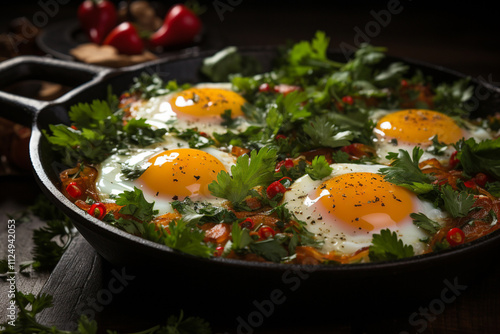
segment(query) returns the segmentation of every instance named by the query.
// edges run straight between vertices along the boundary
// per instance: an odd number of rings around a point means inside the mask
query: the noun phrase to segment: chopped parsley
[[[306,173],[314,180],[320,180],[330,175],[333,169],[328,163],[325,157],[323,156],[316,156],[312,161],[310,166],[306,167]]]
[[[373,234],[372,240],[372,244],[369,248],[369,256],[370,260],[375,261],[387,261],[401,259],[408,257],[414,256],[414,251],[412,245],[405,245],[402,240],[398,239],[397,232],[392,232],[388,229],[382,229],[379,234]]]

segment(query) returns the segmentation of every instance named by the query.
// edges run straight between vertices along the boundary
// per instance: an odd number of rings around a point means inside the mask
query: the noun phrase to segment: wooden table
[[[351,46],[364,39],[375,45],[388,46],[390,54],[418,59],[448,67],[494,83],[500,80],[500,45],[497,41],[498,31],[492,12],[480,6],[469,8],[443,3],[401,1],[399,7],[387,7],[395,2],[360,2],[356,5],[340,2],[336,4],[321,1],[285,7],[282,1],[252,2],[234,0],[224,13],[217,13],[212,1],[206,1],[207,11],[204,18],[213,40],[206,46],[281,44],[289,38],[309,40],[317,29],[324,30],[331,38],[333,48]],[[160,302],[158,296],[151,292],[151,283],[160,284],[147,276],[126,280],[122,272],[122,286],[110,287],[110,283],[122,269],[113,267],[99,256],[82,237],[78,237],[72,243],[53,273],[31,273],[27,276],[18,274],[18,288],[24,292],[45,292],[54,295],[55,307],[41,314],[39,322],[70,330],[75,329],[76,319],[83,313],[95,317],[102,333],[105,329],[116,329],[122,332],[140,330],[165,321],[168,314],[178,314],[178,306]],[[378,309],[366,310],[362,305],[349,311],[346,316],[323,319],[301,319],[293,321],[277,311],[254,330],[255,333],[472,333],[495,333],[500,329],[500,271],[498,258],[492,253],[490,266],[453,299],[440,296],[416,302],[412,305],[385,304],[382,300]],[[39,189],[30,175],[0,175],[0,219],[7,222],[6,213],[14,213],[24,209],[32,202]],[[30,259],[31,233],[44,223],[32,218],[32,222],[17,225],[17,263]],[[230,318],[227,322],[207,318],[213,325],[214,331],[233,333],[238,332]],[[0,321],[4,321],[7,284],[0,282]],[[6,228],[0,229],[0,254],[6,254]],[[69,7],[64,7],[57,19],[73,13]],[[32,14],[37,12],[41,7],[30,8]],[[390,8],[394,12],[389,16],[383,16]],[[8,14],[4,12],[0,17],[3,21]],[[203,314],[186,314],[203,317]],[[317,305],[303,305],[307,308]]]
[[[78,317],[82,314],[92,317],[98,321],[100,333],[105,333],[104,329],[118,330],[122,333],[142,330],[165,322],[168,315],[178,315],[179,306],[169,304],[167,291],[176,287],[165,283],[169,279],[151,276],[146,269],[142,275],[128,272],[126,268],[115,267],[103,260],[80,235],[72,243],[52,273],[37,273],[29,270],[27,275],[17,274],[17,287],[24,292],[53,294],[55,306],[43,312],[38,319],[41,323],[68,330],[75,330]],[[450,293],[409,303],[402,299],[401,303],[390,303],[380,300],[380,308],[366,310],[362,304],[339,317],[333,313],[330,318],[287,319],[286,314],[280,313],[280,307],[285,308],[286,304],[278,305],[272,314],[255,329],[255,333],[446,333],[495,333],[500,327],[500,286],[500,261],[492,254],[490,265],[478,278],[465,284],[458,278],[458,287],[456,298]],[[30,177],[1,177],[0,182],[1,189],[13,189],[8,197],[4,192],[0,204],[0,217],[5,220],[5,213],[14,214],[26,208],[40,191]],[[33,216],[30,221],[16,226],[17,263],[30,259],[31,232],[44,224]],[[200,316],[211,323],[214,331],[220,333],[238,333],[234,319],[212,318],[205,316],[213,312],[203,309],[197,314],[189,313],[185,316]],[[7,284],[3,281],[0,285],[0,305],[7,305]],[[4,319],[6,310],[3,306],[0,310],[0,319]],[[224,302],[215,300],[214,309],[222,306]],[[6,239],[6,229],[0,232],[0,240]],[[0,251],[5,254],[6,244],[2,241]],[[303,305],[307,308],[322,306],[320,302],[316,305]],[[187,293],[185,298],[196,300],[197,296],[192,296]],[[332,303],[341,303],[345,301],[332,299]],[[443,281],[443,290],[449,286]]]

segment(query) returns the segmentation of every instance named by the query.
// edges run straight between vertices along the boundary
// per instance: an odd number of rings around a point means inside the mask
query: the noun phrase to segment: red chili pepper
[[[404,79],[400,81],[400,83],[402,87],[407,87],[408,85],[408,81]]]
[[[105,0],[100,1],[94,0],[85,0],[78,6],[77,17],[83,29],[93,43],[101,44],[107,35],[117,24],[117,11],[115,6],[112,2]]]
[[[473,189],[477,186],[475,181],[472,178],[471,180],[465,181],[464,184],[465,187]]]
[[[284,185],[278,181],[275,181],[269,185],[266,191],[268,198],[271,199],[275,197],[278,193],[285,193],[287,189],[286,189]]]
[[[345,104],[352,105],[353,105],[354,101],[353,97],[348,95],[343,97],[342,96],[342,100]]]
[[[89,214],[97,218],[98,219],[102,219],[106,214],[106,208],[104,204],[99,202],[92,204],[89,210],[88,211]]]
[[[137,31],[135,27],[129,22],[123,22],[112,30],[106,38],[103,43],[103,45],[109,45],[113,46],[122,54],[132,55],[137,54],[141,54],[144,49],[144,44]]]
[[[453,228],[447,232],[446,238],[450,246],[456,246],[464,243],[465,241],[465,233],[459,228]]]
[[[292,159],[288,158],[284,159],[286,160],[279,161],[276,165],[275,170],[275,172],[279,172],[280,171],[282,166],[283,166],[287,169],[293,168],[294,167],[294,163]]]
[[[82,191],[81,189],[76,182],[73,181],[68,184],[66,188],[66,192],[73,198],[78,198],[82,195]]]
[[[276,232],[274,229],[268,226],[263,226],[258,230],[258,234],[260,238],[265,239],[267,239],[275,236]]]
[[[224,248],[225,247],[219,246],[217,247],[216,248],[214,254],[215,257],[219,257],[223,254]]]
[[[280,93],[286,96],[288,94],[294,91],[299,91],[303,89],[299,86],[284,84],[279,84],[274,86],[274,92],[279,93]]]
[[[268,83],[264,83],[260,85],[258,89],[259,92],[270,92],[271,90],[271,88],[269,84]]]
[[[277,134],[275,137],[276,140],[285,139],[287,139],[287,136],[282,134]]]
[[[277,181],[279,182],[286,188],[290,187],[293,182],[293,180],[289,177],[285,177],[287,176],[283,177],[279,180]]]
[[[355,143],[348,145],[341,148],[340,150],[354,157],[360,158],[364,156],[371,156],[375,155],[375,150],[367,145],[359,143]]]
[[[181,4],[177,4],[172,7],[165,16],[163,25],[155,32],[150,37],[150,42],[151,46],[156,47],[161,46],[165,47],[192,43],[197,35],[199,35],[202,29],[202,23],[198,16],[185,6]]]
[[[455,168],[458,164],[460,161],[457,157],[458,151],[454,151],[451,155],[449,159],[449,164],[450,168]]]
[[[251,218],[246,218],[245,220],[239,223],[239,226],[242,228],[246,228],[250,230],[252,230],[254,228],[255,224]]]
[[[475,183],[481,187],[484,187],[488,181],[489,179],[487,175],[483,173],[478,173],[474,178]]]

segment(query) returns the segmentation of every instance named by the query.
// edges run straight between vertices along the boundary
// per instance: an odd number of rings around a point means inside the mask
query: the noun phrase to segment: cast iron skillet
[[[117,95],[128,89],[133,79],[143,72],[157,73],[165,80],[175,79],[180,83],[189,82],[193,83],[205,80],[199,71],[202,60],[213,52],[169,58],[128,68],[117,70],[46,58],[28,57],[19,57],[0,64],[0,76],[4,85],[24,79],[40,79],[58,82],[75,88],[55,101],[44,102],[17,96],[0,91],[0,115],[17,122],[32,126],[30,153],[34,174],[45,194],[65,213],[71,218],[79,231],[104,259],[116,266],[125,266],[127,270],[152,277],[161,277],[164,283],[188,286],[192,291],[198,287],[202,289],[217,289],[217,300],[231,300],[227,304],[227,311],[243,315],[257,308],[251,301],[272,300],[273,293],[282,292],[292,310],[295,301],[300,303],[333,300],[340,301],[344,306],[352,302],[366,305],[376,305],[391,295],[396,301],[438,297],[448,282],[459,284],[469,282],[487,267],[488,254],[497,250],[500,240],[500,233],[493,233],[477,241],[456,247],[452,250],[390,262],[333,266],[314,266],[243,262],[226,259],[203,259],[188,255],[120,231],[84,213],[63,196],[58,189],[58,173],[66,167],[56,161],[42,133],[51,124],[68,123],[67,111],[70,106],[76,103],[106,98],[108,85]],[[477,90],[471,107],[476,115],[492,114],[500,105],[500,89],[486,83],[473,80]],[[452,81],[465,76],[446,69],[409,60],[388,57],[388,61],[402,60],[439,82]],[[256,57],[262,62],[264,71],[269,68],[276,53],[274,48],[259,48],[244,49],[245,54]],[[176,300],[172,290],[169,297],[181,304],[203,303],[196,293],[178,293]],[[342,59],[342,54],[332,53],[332,57]],[[284,299],[275,298],[276,305]],[[233,307],[237,301],[240,308]],[[243,287],[253,287],[246,291]]]

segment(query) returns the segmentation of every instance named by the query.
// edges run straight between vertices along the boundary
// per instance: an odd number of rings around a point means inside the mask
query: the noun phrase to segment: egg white
[[[174,211],[169,201],[162,197],[160,198],[145,189],[134,180],[129,180],[122,172],[123,165],[148,167],[148,159],[158,153],[168,150],[180,148],[189,148],[188,143],[173,136],[166,135],[163,142],[143,148],[131,148],[124,152],[119,152],[113,155],[108,158],[98,166],[98,177],[96,181],[97,190],[104,202],[112,202],[113,198],[125,191],[131,191],[136,187],[142,190],[145,198],[148,202],[155,202],[154,208],[162,214]],[[221,151],[214,147],[208,147],[200,149],[216,157],[224,166],[227,172],[230,173],[232,165],[236,164],[236,157],[228,153]],[[215,197],[203,198],[203,200],[216,205],[222,204],[223,200]]]
[[[360,249],[371,245],[372,237],[373,233],[379,233],[381,230],[365,231],[355,231],[349,230],[339,225],[334,224],[329,217],[323,216],[320,212],[320,203],[316,204],[318,199],[311,196],[322,183],[328,179],[342,174],[362,172],[378,173],[380,168],[387,168],[387,166],[381,165],[372,165],[350,164],[332,164],[333,171],[330,176],[320,180],[313,180],[307,175],[302,176],[293,183],[289,191],[285,193],[284,201],[287,208],[293,212],[298,218],[306,223],[309,231],[315,234],[318,239],[324,242],[321,251],[326,253],[333,251],[345,254],[352,253]],[[428,235],[418,227],[414,225],[412,219],[408,216],[404,221],[398,222],[398,229],[392,229],[405,244],[412,245],[416,254],[421,254],[424,250],[425,245],[421,240],[427,239]],[[419,199],[415,196],[413,200],[413,204],[416,212],[421,212],[431,219],[443,225],[446,217],[446,213],[436,208],[430,203]]]
[[[194,117],[190,119],[186,119],[178,118],[176,113],[173,111],[169,101],[176,92],[151,98],[147,101],[139,101],[133,104],[131,108],[134,117],[146,119],[147,123],[158,128],[166,128],[175,127],[178,131],[183,131],[188,129],[195,128],[200,132],[204,132],[208,134],[217,133],[227,133],[227,127],[218,123],[203,119]],[[217,88],[232,91],[230,83],[200,83],[191,87],[196,88]],[[242,117],[238,117],[238,126],[232,130],[237,132],[242,131],[249,127],[249,123]]]
[[[386,158],[389,153],[403,150],[411,152],[416,145],[407,143],[401,141],[384,138],[384,134],[380,130],[374,129],[376,137],[374,140],[378,162],[382,164],[389,164],[390,160]],[[465,139],[473,138],[479,141],[493,138],[491,134],[486,130],[470,123],[462,119],[462,134]],[[422,147],[424,152],[420,161],[436,158],[441,164],[447,164],[451,156],[456,149],[451,144],[439,154],[432,153],[429,147]],[[385,116],[393,112],[400,111],[398,110],[390,110],[378,109],[372,115],[370,119],[376,123]]]

